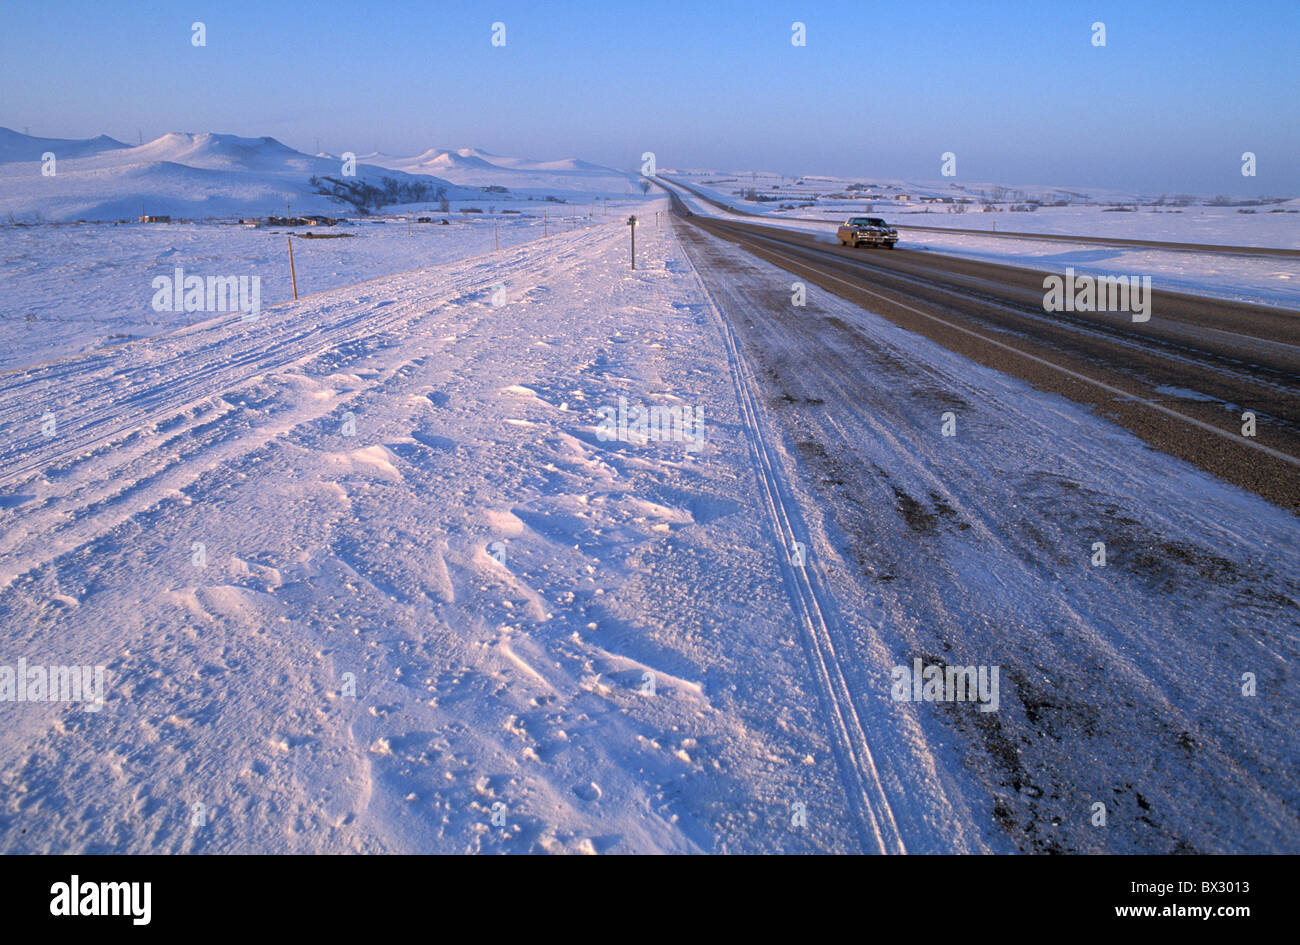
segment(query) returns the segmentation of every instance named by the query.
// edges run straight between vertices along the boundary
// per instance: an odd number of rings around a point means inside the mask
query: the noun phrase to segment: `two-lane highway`
[[[1153,289],[1149,321],[1134,322],[1128,313],[1046,312],[1044,305],[1044,272],[927,252],[844,248],[818,239],[818,235],[695,215],[668,186],[677,214],[694,226],[782,268],[800,280],[848,300],[985,365],[1015,375],[1036,386],[1088,404],[1154,446],[1297,512],[1300,504],[1300,313]],[[1254,436],[1242,435],[1249,423],[1248,413],[1254,416]]]
[[[924,225],[894,222],[895,227],[904,233],[909,231],[967,235],[998,239],[1028,240],[1071,243],[1126,248],[1150,249],[1163,251],[1236,256],[1258,256],[1295,259],[1300,258],[1300,249],[1161,241],[1157,240],[1044,233]],[[778,226],[785,220],[823,224],[833,230],[841,218],[815,218],[783,214],[779,217],[753,212],[720,200],[697,188],[682,181],[670,178],[656,177],[657,181],[670,183],[727,213],[762,220]]]

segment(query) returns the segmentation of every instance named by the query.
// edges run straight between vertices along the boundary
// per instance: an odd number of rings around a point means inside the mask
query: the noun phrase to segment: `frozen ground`
[[[1300,645],[1300,531],[1292,515],[1158,452],[1079,405],[983,367],[813,287],[803,309],[789,305],[792,275],[741,253],[725,241],[703,236],[688,244],[737,340],[733,365],[761,394],[752,428],[765,432],[767,467],[791,523],[784,533],[806,539],[815,567],[807,579],[824,590],[822,650],[858,701],[823,696],[845,710],[828,718],[859,718],[888,797],[907,849],[945,833],[956,848],[966,826],[960,816],[918,818],[929,786],[942,785],[949,804],[999,824],[991,834],[1034,852],[1293,850],[1300,819],[1294,668]],[[1001,707],[984,715],[961,703],[901,704],[889,700],[890,669],[913,661],[1001,668]],[[1242,694],[1245,675],[1270,678],[1268,697]],[[1106,830],[1090,821],[1104,803]],[[1097,541],[1105,542],[1107,560],[1097,566]],[[954,436],[941,432],[951,416]]]
[[[659,207],[662,197],[643,194],[631,175],[575,159],[543,161],[496,155],[472,149],[429,152],[409,159],[376,154],[357,157],[356,179],[380,184],[385,177],[445,191],[448,200],[393,204],[363,216],[347,204],[312,194],[311,175],[343,178],[340,156],[302,154],[270,138],[171,133],[135,148],[105,137],[82,140],[35,138],[0,127],[0,217],[0,252],[4,283],[0,298],[0,372],[148,335],[194,317],[152,309],[155,276],[172,276],[177,267],[200,277],[258,276],[264,305],[292,298],[286,232],[340,239],[295,239],[294,260],[300,296],[516,245],[520,242]],[[346,218],[339,226],[291,230],[236,225],[237,218],[313,213]],[[116,218],[135,220],[140,211],[177,217],[175,223],[113,225]],[[54,155],[53,175],[42,174],[45,154]]]
[[[808,351],[785,347],[785,364],[750,360],[721,313],[789,277],[746,261],[707,292],[671,227],[642,227],[637,272],[627,269],[627,225],[617,220],[267,308],[255,323],[230,314],[0,376],[0,663],[105,665],[106,704],[9,703],[0,745],[0,847],[9,852],[674,851],[972,851],[1052,848],[1295,850],[1295,522],[1285,513],[1158,454],[1075,406],[968,363],[848,305],[814,299],[819,318],[841,318],[875,341],[874,386],[825,387],[839,447],[882,472],[864,492],[825,490],[840,475],[790,435],[773,383],[798,396]],[[917,656],[943,656],[945,639],[956,659],[1004,666],[1003,711],[989,724],[974,706],[903,705],[889,699],[889,668]],[[602,440],[598,412],[622,399],[633,405],[702,408],[705,448]],[[937,437],[937,409],[960,396],[966,437],[950,451]],[[1118,547],[1116,568],[1092,573],[1085,550],[1101,528]],[[1102,835],[1088,826],[1090,799],[1105,797],[1120,828]],[[1233,698],[1242,670],[1258,672],[1263,698]],[[870,551],[842,527],[871,508]],[[793,569],[787,543],[798,535],[810,552],[806,568]]]
[[[257,228],[212,222],[147,225],[88,224],[0,227],[0,260],[4,267],[4,290],[0,295],[0,372],[155,333],[196,319],[196,315],[154,311],[152,280],[161,275],[172,277],[176,267],[200,276],[259,275],[264,306],[292,298],[286,233],[349,234],[342,238],[294,239],[294,259],[299,295],[304,296],[383,276],[510,247],[551,234],[624,217],[650,203],[629,197],[563,205],[534,205],[525,201],[518,213],[412,212],[318,229]],[[448,225],[413,223],[420,214],[450,221]],[[499,209],[495,204],[474,200],[473,207]]]
[[[643,233],[639,271],[627,271],[626,228],[620,221],[550,238],[545,258],[530,246],[269,309],[252,327],[228,317],[8,378],[0,413],[15,432],[48,408],[61,417],[58,436],[7,441],[2,560],[4,650],[37,661],[107,663],[109,696],[102,713],[29,703],[0,740],[5,850],[566,850],[578,852],[856,848],[852,823],[827,816],[803,833],[783,829],[795,798],[826,811],[844,804],[803,676],[774,550],[765,544],[723,356],[697,283],[667,231]],[[623,395],[633,403],[701,406],[709,444],[697,457],[678,444],[601,443],[595,410]],[[207,826],[191,825],[193,804],[206,804]],[[206,546],[206,568],[192,565],[194,541]],[[357,698],[342,698],[345,672],[355,676]],[[508,287],[504,306],[489,301],[498,280]],[[505,804],[506,827],[490,824],[496,803]],[[357,435],[341,433],[351,411]]]

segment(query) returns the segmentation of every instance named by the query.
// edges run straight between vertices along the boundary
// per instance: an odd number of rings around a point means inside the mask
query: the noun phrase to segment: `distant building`
[[[144,215],[138,218],[138,222],[143,223],[171,223],[171,217],[167,215]]]

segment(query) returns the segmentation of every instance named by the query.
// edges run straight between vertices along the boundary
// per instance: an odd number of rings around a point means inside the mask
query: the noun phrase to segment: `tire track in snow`
[[[834,644],[832,611],[823,603],[824,594],[811,561],[797,568],[790,560],[790,543],[805,533],[798,509],[765,436],[753,388],[755,382],[751,368],[743,356],[733,330],[705,284],[689,252],[684,252],[724,342],[740,413],[751,452],[765,510],[779,543],[778,557],[794,611],[799,617],[810,667],[825,709],[832,748],[864,848],[881,853],[907,853],[870,749],[866,733]]]
[[[18,509],[12,520],[19,526],[0,539],[0,591],[19,578],[77,551],[121,524],[148,511],[208,473],[270,443],[298,427],[343,408],[355,398],[384,384],[396,368],[322,401],[303,395],[296,410],[223,436],[218,426],[233,419],[232,401],[257,385],[282,378],[328,354],[393,338],[413,338],[443,307],[483,297],[494,281],[506,281],[518,294],[551,274],[582,262],[577,250],[599,239],[598,231],[569,236],[559,256],[536,259],[512,249],[497,259],[481,256],[433,268],[450,275],[430,288],[421,281],[418,271],[370,282],[388,297],[349,297],[354,287],[319,293],[315,303],[286,303],[263,312],[263,335],[228,333],[240,316],[223,316],[117,349],[112,358],[98,352],[70,357],[46,367],[0,376],[0,425],[20,425],[19,416],[32,413],[32,401],[53,391],[79,411],[56,438],[0,444],[0,460],[6,460],[0,490],[21,488],[52,471],[59,472],[55,486],[33,509]],[[136,378],[144,383],[127,387],[126,404],[111,378]],[[93,473],[70,475],[80,463],[92,459]],[[150,430],[177,423],[161,437],[147,435]],[[344,318],[329,317],[338,308],[354,309]],[[327,381],[312,381],[321,391],[330,391]],[[477,319],[461,329],[472,331]]]
[[[515,291],[550,275],[554,263],[576,259],[574,251],[608,235],[598,231],[577,234],[566,255],[533,257],[517,249],[432,267],[451,274],[447,282],[426,290],[410,273],[368,281],[381,292],[398,290],[400,298],[354,298],[355,285],[315,294],[314,301],[287,302],[263,308],[257,332],[231,333],[241,327],[241,313],[226,314],[158,335],[137,339],[108,351],[93,351],[28,369],[0,374],[0,425],[32,431],[43,409],[32,405],[41,400],[60,403],[55,415],[75,417],[71,422],[61,421],[57,438],[45,439],[33,433],[0,445],[0,459],[5,461],[0,487],[16,484],[56,463],[69,461],[97,447],[112,446],[122,438],[180,411],[239,389],[345,345],[363,343],[387,333],[405,335],[433,309],[467,298],[488,294],[494,282],[506,281]],[[352,314],[338,318],[333,309],[352,306]],[[116,380],[123,387],[106,395],[105,388]]]

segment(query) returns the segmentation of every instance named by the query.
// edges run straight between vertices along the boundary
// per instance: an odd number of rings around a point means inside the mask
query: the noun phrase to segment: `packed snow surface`
[[[751,263],[708,291],[669,224],[642,226],[630,271],[626,224],[617,219],[267,307],[252,321],[231,312],[1,375],[0,664],[105,666],[105,704],[8,703],[0,747],[0,846],[9,851],[253,852],[434,851],[666,852],[1034,849],[1023,825],[1039,815],[1072,847],[1102,844],[1081,803],[1099,790],[1128,825],[1103,838],[1115,849],[1293,849],[1296,785],[1283,774],[1294,755],[1295,531],[1287,514],[1155,452],[1078,407],[971,364],[842,302],[814,301],[875,339],[882,355],[870,401],[900,412],[882,427],[853,400],[837,405],[885,474],[873,570],[892,579],[865,585],[830,514],[853,496],[819,499],[723,315],[743,292],[788,291],[788,275]],[[991,762],[978,715],[890,699],[890,668],[926,654],[936,627],[964,641],[953,659],[1005,667]],[[1086,573],[1098,514],[1130,537],[1157,536],[1181,556],[1157,574]],[[601,412],[624,405],[699,411],[703,446],[602,435]],[[970,439],[951,449],[938,438],[939,386],[964,398]],[[1182,732],[1194,732],[1198,781],[1171,788]],[[1270,700],[1225,702],[1243,667],[1257,671]],[[888,484],[918,498],[931,529],[895,512]],[[790,569],[787,526],[807,545],[807,574]],[[1030,776],[1001,753],[1024,737]],[[1133,827],[1145,804],[1156,806],[1154,833]],[[1061,783],[1069,797],[1041,799],[1043,784]],[[1123,706],[1163,706],[1149,722]],[[1141,775],[1133,760],[1151,758],[1162,771]]]
[[[772,319],[772,299],[789,299],[791,275],[670,221],[665,197],[598,165],[436,149],[408,158],[361,154],[358,166],[455,187],[448,212],[413,206],[327,228],[337,239],[293,239],[299,299],[292,301],[286,229],[214,223],[5,226],[0,341],[0,848],[7,852],[1296,852],[1300,541],[1291,515],[1149,447],[1088,409],[977,365],[838,298],[811,291],[803,318]],[[56,221],[158,213],[220,217],[314,208],[301,181],[339,158],[303,155],[271,139],[171,134],[143,146],[28,138],[0,132],[0,210]],[[899,700],[893,676],[916,661],[1000,668],[998,706]],[[158,311],[153,282],[175,273],[261,279],[261,311]],[[103,668],[102,701],[11,698],[18,665]],[[1162,269],[1169,280],[1267,297],[1268,277],[1237,260],[1216,276]],[[1043,249],[952,233],[957,251],[1032,257]],[[1045,264],[1083,268],[1085,248],[1057,243]],[[638,215],[636,270],[629,268],[628,213]],[[42,177],[40,149],[58,154],[58,175]],[[959,436],[940,435],[944,412],[960,413]],[[1104,568],[1089,562],[1100,539],[1112,555]],[[624,423],[638,409],[658,425]]]

